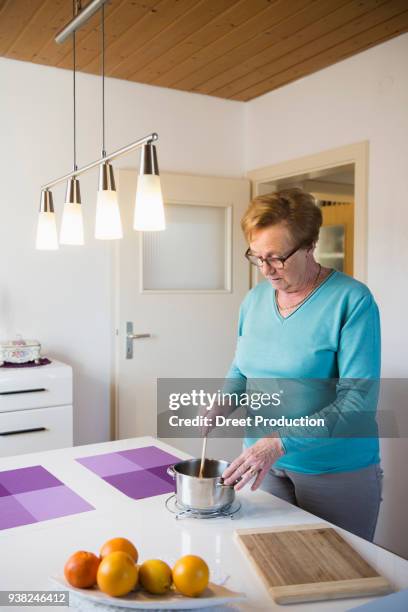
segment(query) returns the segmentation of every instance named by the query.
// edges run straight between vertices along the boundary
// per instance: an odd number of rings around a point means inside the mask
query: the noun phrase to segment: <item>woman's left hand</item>
[[[260,485],[271,466],[284,454],[283,446],[278,433],[275,437],[263,438],[259,440],[252,446],[248,448],[237,458],[228,467],[223,474],[224,484],[228,485],[232,484],[241,478],[234,488],[237,491],[241,489],[257,474],[257,477],[250,490],[256,490]]]

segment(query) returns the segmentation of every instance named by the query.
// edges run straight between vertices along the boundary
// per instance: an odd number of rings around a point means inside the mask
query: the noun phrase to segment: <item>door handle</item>
[[[150,338],[151,336],[152,335],[147,333],[143,334],[130,334],[131,333],[127,334],[127,336],[128,339],[133,340],[144,338]]]
[[[146,338],[150,338],[152,334],[148,333],[144,333],[138,334],[133,333],[133,322],[128,321],[126,324],[126,359],[133,359],[133,340],[136,340]]]

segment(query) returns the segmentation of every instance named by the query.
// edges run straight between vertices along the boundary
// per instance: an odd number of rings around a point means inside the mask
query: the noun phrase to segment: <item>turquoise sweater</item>
[[[318,473],[356,470],[379,462],[379,445],[374,421],[380,372],[380,326],[378,308],[368,288],[359,281],[334,270],[299,308],[286,318],[281,317],[276,304],[274,290],[268,280],[258,284],[246,296],[240,308],[238,340],[235,357],[227,376],[243,389],[256,388],[258,379],[269,379],[268,391],[284,390],[279,413],[285,416],[319,416],[325,418],[325,427],[304,429],[297,427],[278,428],[286,453],[273,465],[278,468],[307,473]],[[341,432],[347,430],[348,424],[368,413],[367,425],[371,414],[375,432],[358,437]],[[254,437],[245,437],[245,446],[251,446],[264,432],[258,428]]]

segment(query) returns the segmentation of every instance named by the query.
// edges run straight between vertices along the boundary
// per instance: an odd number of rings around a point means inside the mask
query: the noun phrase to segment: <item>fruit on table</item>
[[[101,559],[112,552],[120,551],[128,553],[131,556],[135,563],[137,563],[138,557],[138,552],[136,548],[131,541],[125,538],[119,537],[108,540],[103,545],[100,550]]]
[[[78,551],[71,555],[64,566],[64,575],[69,584],[77,588],[89,588],[97,585],[100,590],[112,597],[121,597],[126,595],[139,584],[147,592],[156,595],[166,594],[173,586],[183,595],[189,597],[197,597],[207,588],[209,581],[209,568],[203,559],[195,555],[185,555],[178,560],[172,570],[167,563],[159,559],[152,559],[144,561],[141,565],[137,565],[138,551],[132,542],[126,538],[116,537],[105,542],[100,550],[100,558],[90,551]]]
[[[97,572],[97,584],[101,591],[111,596],[117,597],[124,596],[134,589],[138,581],[138,569],[133,559],[128,553],[121,551],[115,551],[108,554],[102,559]]]
[[[173,581],[175,586],[179,592],[186,596],[195,597],[201,594],[208,585],[209,579],[209,569],[205,561],[200,557],[193,555],[187,555],[180,558],[176,563],[172,571]]]
[[[139,583],[147,592],[154,594],[164,594],[170,589],[172,582],[172,572],[170,567],[164,561],[157,559],[152,559],[144,562],[139,568]]]
[[[97,571],[100,563],[100,559],[96,555],[91,552],[83,551],[77,551],[69,557],[64,567],[64,574],[66,579],[69,584],[77,588],[90,588],[96,584]]]

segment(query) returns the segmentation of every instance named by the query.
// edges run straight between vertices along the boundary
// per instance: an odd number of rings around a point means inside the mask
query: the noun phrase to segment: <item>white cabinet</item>
[[[72,446],[73,442],[72,370],[71,366],[53,360],[50,365],[25,368],[0,368],[0,456],[14,455]]]

